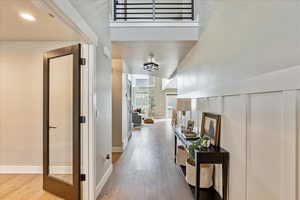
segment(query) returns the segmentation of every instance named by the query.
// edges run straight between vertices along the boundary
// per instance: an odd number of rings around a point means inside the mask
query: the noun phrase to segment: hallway
[[[131,139],[126,150],[115,165],[112,175],[97,200],[183,200],[192,200],[193,197],[189,187],[186,183],[179,167],[174,164],[174,137],[172,133],[170,122],[161,120],[152,125],[146,125],[139,131],[134,131]]]

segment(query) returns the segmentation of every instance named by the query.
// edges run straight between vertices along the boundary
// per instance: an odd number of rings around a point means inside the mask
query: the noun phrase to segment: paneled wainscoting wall
[[[281,91],[261,93],[256,93],[218,97],[200,98],[193,102],[198,104],[192,108],[205,112],[212,112],[222,114],[221,145],[225,148],[230,151],[230,175],[229,200],[294,200],[299,199],[296,189],[297,185],[297,179],[300,180],[299,170],[300,160],[296,158],[300,156],[300,149],[296,147],[300,142],[299,131],[300,117],[300,90],[289,90],[285,91]],[[221,174],[222,171],[220,166],[216,166],[216,174],[215,187],[222,195]],[[198,119],[200,125],[201,119],[201,113],[199,113]]]

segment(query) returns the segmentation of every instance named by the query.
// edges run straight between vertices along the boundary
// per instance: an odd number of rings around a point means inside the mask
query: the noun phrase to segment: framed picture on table
[[[216,114],[212,113],[203,112],[202,115],[201,132],[201,136],[208,136],[210,139],[211,146],[220,147],[220,137],[221,119],[221,115]]]

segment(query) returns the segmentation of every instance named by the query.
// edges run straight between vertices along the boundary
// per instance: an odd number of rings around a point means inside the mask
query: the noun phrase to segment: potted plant
[[[189,185],[195,186],[196,178],[195,159],[195,149],[196,149],[202,146],[201,145],[202,140],[200,139],[191,144],[189,147],[188,158],[186,162],[186,180]],[[200,167],[200,178],[201,176],[200,184],[200,188],[208,188],[212,186],[213,184],[213,165],[207,164],[201,164]]]

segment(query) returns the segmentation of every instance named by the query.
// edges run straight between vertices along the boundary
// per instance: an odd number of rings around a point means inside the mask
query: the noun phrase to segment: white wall
[[[103,56],[103,52],[101,47],[97,47],[97,57],[96,80],[96,107],[98,115],[95,122],[96,126],[95,128],[96,140],[96,180],[98,185],[100,183],[104,175],[111,165],[111,160],[106,160],[105,158],[107,154],[111,154],[112,150],[112,102],[111,104],[112,98],[112,83],[111,85],[112,77],[111,78],[112,71],[111,66],[111,62]]]
[[[7,166],[15,167],[26,166],[28,170],[39,169],[35,172],[41,172],[42,166],[42,143],[43,111],[43,53],[47,51],[77,43],[75,42],[68,42],[54,41],[48,42],[38,41],[34,42],[28,41],[0,41],[0,125],[0,166],[2,166],[3,171],[8,170]],[[67,157],[62,150],[61,154],[53,153],[60,156],[60,161]],[[65,166],[64,162],[60,162],[56,165]]]
[[[188,97],[199,98],[198,106],[201,111],[207,111],[222,114],[221,145],[230,151],[230,179],[229,200],[299,200],[300,170],[299,132],[300,116],[299,94],[300,84],[299,78],[300,70],[300,40],[299,36],[300,30],[299,21],[295,20],[300,17],[300,1],[242,1],[231,0],[229,1],[214,1],[213,8],[199,41],[193,49],[181,63],[177,74],[180,97]],[[217,166],[216,187],[221,193],[221,175],[220,166]]]
[[[131,115],[132,109],[131,100],[129,95],[131,94],[129,83],[128,83],[130,74],[126,73],[123,73],[122,76],[122,146],[123,150],[125,149],[128,143],[129,137],[130,137],[132,132],[131,127],[132,127],[131,122]],[[123,70],[126,71],[126,66],[124,62],[123,65]],[[125,66],[125,70],[124,68]]]
[[[165,23],[150,23],[146,22],[144,23],[131,23],[133,24],[125,23],[111,23],[112,39],[114,41],[133,41],[131,42],[138,41],[194,41],[198,40],[199,36],[199,28],[198,30],[199,25],[196,23],[187,23],[185,24],[180,22],[175,24]]]
[[[296,125],[297,119],[299,128],[300,104],[299,105],[300,90],[295,90],[291,91],[281,91],[240,95],[224,96],[198,99],[198,107],[201,111],[212,112],[222,114],[221,146],[230,152],[230,158],[229,199],[234,200],[263,200],[268,199],[287,200],[296,200],[296,189],[300,182],[299,175],[300,169],[298,164],[298,169],[296,172],[296,164],[299,160],[300,152],[296,152]],[[221,170],[220,166],[216,166],[216,189],[222,194],[222,185]],[[297,116],[296,113],[296,100],[297,101]]]
[[[214,90],[225,90],[224,88],[238,87],[240,83],[238,81],[244,80],[258,75],[295,66],[300,63],[300,41],[299,37],[300,31],[300,21],[294,19],[300,18],[300,2],[291,0],[283,1],[274,0],[264,1],[244,1],[231,0],[227,1],[215,1],[209,18],[198,42],[191,51],[180,64],[178,71],[178,89],[180,94],[188,94],[196,97],[211,96]]]
[[[162,79],[162,90],[171,89],[177,89],[177,79],[175,78],[171,78],[173,79]]]
[[[95,115],[97,115],[95,122],[95,135],[96,139],[95,143],[96,163],[95,170],[96,168],[96,196],[100,192],[110,174],[112,167],[111,160],[106,160],[105,158],[107,154],[111,154],[112,150],[112,74],[112,65],[110,57],[105,56],[104,52],[104,48],[108,50],[105,51],[111,51],[111,43],[109,25],[109,0],[94,1],[94,0],[81,1],[77,0],[69,0],[86,22],[96,34],[98,38],[98,43],[96,48],[96,52],[95,93],[96,106]]]

